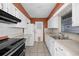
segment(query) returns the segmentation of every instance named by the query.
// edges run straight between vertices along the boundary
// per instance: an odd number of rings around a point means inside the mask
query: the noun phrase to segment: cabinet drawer
[[[55,55],[58,54],[60,56],[65,56],[66,55],[66,51],[64,51],[64,49],[59,48],[55,48]]]
[[[68,55],[68,51],[63,47],[61,47],[63,46],[57,43],[55,43],[55,49],[54,47],[55,53],[56,55],[58,53],[60,55],[64,55],[62,56]]]
[[[56,51],[55,56],[67,56],[65,54],[58,52],[57,53]]]

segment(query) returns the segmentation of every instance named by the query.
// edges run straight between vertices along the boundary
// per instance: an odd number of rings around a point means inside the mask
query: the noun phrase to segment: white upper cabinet
[[[52,22],[53,24],[53,28],[58,28],[58,16],[55,16]]]
[[[21,15],[20,17],[21,13],[16,7],[15,9],[15,16],[20,19],[21,19]]]
[[[25,28],[27,27],[27,19],[26,21],[27,16],[26,18],[24,14],[23,16],[23,13],[18,10],[17,9],[16,16],[17,14],[16,18],[17,17],[22,21],[19,23],[17,23],[16,27]]]
[[[2,9],[2,3],[0,3],[0,9]]]
[[[8,2],[7,10],[8,8],[8,13],[14,16],[15,16],[15,6],[13,4],[9,3]]]
[[[50,28],[50,20],[48,20],[48,28]]]
[[[2,10],[6,12],[8,11],[8,3],[2,3]]]
[[[23,28],[27,27],[27,23],[31,23],[30,22],[29,18],[28,18],[17,8],[11,3],[0,3],[0,9],[1,9],[6,12],[16,17],[22,21],[17,24],[12,24],[15,25],[11,27],[19,27]]]
[[[48,28],[51,28],[52,26],[52,24],[50,23],[52,23],[50,18],[48,21]]]
[[[72,26],[79,26],[79,3],[73,3],[72,6]]]
[[[52,17],[50,20],[49,18],[48,24],[48,28],[58,28],[58,16],[56,16]]]

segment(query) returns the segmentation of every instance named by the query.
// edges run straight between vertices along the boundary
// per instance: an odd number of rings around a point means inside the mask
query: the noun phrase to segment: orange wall
[[[35,25],[35,22],[42,21],[44,25],[44,28],[47,28],[48,26],[48,21],[47,23],[48,18],[31,18],[31,23],[34,23]]]

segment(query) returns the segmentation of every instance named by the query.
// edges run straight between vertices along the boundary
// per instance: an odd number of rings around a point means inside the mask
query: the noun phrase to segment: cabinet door
[[[54,24],[52,24],[53,28],[58,28],[58,16],[55,16],[53,19],[52,23]]]
[[[53,18],[49,19],[48,24],[48,28],[53,28],[53,19],[51,19]]]
[[[34,44],[34,38],[33,40],[34,36],[31,34],[26,35],[27,37],[26,42],[26,46],[33,46]]]
[[[49,35],[45,34],[45,42],[48,48],[48,36]]]
[[[8,12],[8,3],[3,3],[2,6],[2,10],[6,12]]]
[[[49,47],[50,53],[53,57],[54,54],[54,41],[55,39],[51,37],[50,38]]]
[[[69,54],[71,53],[63,46],[57,42],[55,42],[55,46],[54,50],[55,52],[55,56],[71,56],[73,54]]]
[[[48,35],[47,34],[46,43],[46,44],[51,55],[53,56],[54,54],[54,40],[56,39],[54,39]]]
[[[12,3],[8,3],[8,8],[7,6],[8,10],[8,13],[14,16],[15,16],[15,7]]]
[[[48,36],[45,32],[45,42],[47,43]]]
[[[58,16],[54,16],[56,17],[51,17],[53,18],[49,19],[48,23],[48,27],[51,28],[58,28]]]
[[[50,20],[48,20],[48,28],[50,28]]]
[[[73,3],[72,6],[72,26],[79,26],[79,3]]]
[[[15,8],[15,16],[20,19],[22,19],[22,14],[19,9]]]
[[[55,48],[54,49],[55,51],[54,55],[57,56],[64,56],[64,53],[62,48],[61,45],[59,45],[56,41],[55,43]]]
[[[2,3],[0,3],[0,9],[2,9]]]
[[[26,46],[33,46],[34,44],[34,24],[29,24],[29,27],[24,30],[26,31],[23,31],[27,33],[24,33],[28,38],[27,38],[26,42]],[[26,34],[27,34],[28,35],[26,35]]]
[[[49,35],[48,38],[47,42],[49,51],[50,51],[50,45],[51,43],[50,42],[51,40]]]
[[[19,9],[19,14],[18,14],[20,19],[22,20],[23,19],[23,15],[21,11]]]

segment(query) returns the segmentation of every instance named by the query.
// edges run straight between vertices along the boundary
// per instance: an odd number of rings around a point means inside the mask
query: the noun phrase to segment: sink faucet
[[[62,33],[60,33],[63,39],[69,39],[68,35],[66,35]]]

